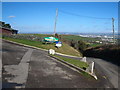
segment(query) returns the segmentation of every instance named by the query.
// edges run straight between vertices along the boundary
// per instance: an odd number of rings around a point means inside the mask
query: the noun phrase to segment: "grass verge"
[[[56,57],[57,57],[57,58],[69,63],[80,68],[84,70],[85,67],[86,69],[89,65],[87,63],[77,60],[69,58],[56,55],[50,55]],[[90,79],[93,79],[93,77],[86,72],[84,71],[79,72],[84,76]]]
[[[51,49],[53,49],[57,52],[64,54],[75,56],[81,56],[83,55],[76,50],[67,44],[63,43],[63,46],[59,48],[57,48],[56,49],[55,44],[43,44],[42,42],[29,40],[23,39],[18,39],[6,37],[3,38],[3,39],[12,41],[24,44],[37,47],[39,48],[48,49],[46,50]]]
[[[79,60],[77,60],[69,58],[56,55],[53,55],[56,57],[61,59],[65,61],[78,67],[84,69],[82,68],[87,68],[88,66],[88,64]]]

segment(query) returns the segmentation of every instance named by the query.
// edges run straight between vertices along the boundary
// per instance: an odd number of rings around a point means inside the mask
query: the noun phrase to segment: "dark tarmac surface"
[[[100,83],[100,81],[96,81],[95,79],[89,79],[83,76],[79,73],[70,69],[62,64],[53,59],[52,59],[48,56],[47,55],[45,52],[41,51],[35,50],[32,55],[34,56],[31,57],[30,66],[30,70],[28,78],[26,85],[26,88],[36,88],[34,87],[43,88],[62,88],[60,87],[65,88],[87,88],[94,87],[92,88],[99,87],[105,87],[102,84],[103,82]]]
[[[4,42],[2,44],[2,61],[3,65],[18,65],[20,62],[23,56],[27,50],[27,48],[24,48],[20,46],[8,43]]]
[[[97,58],[92,58],[88,57],[86,58],[87,62],[91,63],[89,62],[94,61],[95,63],[95,68],[96,74],[98,77],[98,78],[102,80],[103,77],[104,79],[103,80],[112,84],[111,86],[117,88],[118,88],[118,83],[119,85],[118,81],[120,80],[118,80],[120,77],[119,73],[118,72],[119,67],[117,65],[113,64],[110,62],[108,62],[105,60]],[[65,57],[72,58],[77,60],[81,60],[81,58],[74,57],[64,56]]]
[[[101,76],[98,80],[92,79],[94,78],[89,78],[85,77],[81,74],[73,70],[67,66],[62,64],[56,60],[52,58],[47,55],[47,52],[40,50],[36,50],[35,48],[32,52],[30,59],[29,63],[28,61],[29,65],[28,76],[26,80],[26,83],[22,83],[25,85],[25,88],[113,88],[113,87],[105,78],[101,78]],[[21,84],[14,82],[9,82],[10,77],[11,78],[15,78],[16,76],[7,73],[7,72],[4,67],[6,66],[9,67],[9,65],[15,65],[17,66],[20,62],[21,58],[22,58],[29,48],[17,45],[16,45],[9,43],[3,41],[3,76],[3,88],[13,88],[18,85],[18,86]]]

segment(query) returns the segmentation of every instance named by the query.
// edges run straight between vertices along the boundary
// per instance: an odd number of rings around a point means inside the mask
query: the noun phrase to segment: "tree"
[[[5,22],[0,21],[0,26],[3,27],[7,28],[11,28],[11,25],[9,24],[5,24]]]
[[[56,32],[55,34],[55,37],[58,38],[59,38],[59,36]]]
[[[80,50],[83,54],[83,52],[88,46],[86,43],[80,40],[78,42],[78,46],[79,52]]]
[[[75,47],[75,42],[72,38],[70,45],[70,46]]]
[[[5,24],[4,27],[7,28],[11,28],[11,25],[9,24]]]

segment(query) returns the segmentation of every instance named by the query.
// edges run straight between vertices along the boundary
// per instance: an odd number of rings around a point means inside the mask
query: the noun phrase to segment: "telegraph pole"
[[[56,8],[56,15],[55,20],[54,31],[54,35],[55,37],[56,30],[56,26],[58,14],[58,8]]]
[[[114,26],[114,18],[112,18],[112,23],[113,35],[113,42],[115,45],[115,37]]]

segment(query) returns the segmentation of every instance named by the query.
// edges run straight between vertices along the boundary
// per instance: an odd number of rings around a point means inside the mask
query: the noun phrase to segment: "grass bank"
[[[33,46],[40,48],[47,49],[48,50],[49,49],[53,49],[57,52],[64,54],[76,56],[81,56],[83,55],[76,50],[70,46],[64,43],[63,42],[63,46],[59,48],[57,48],[56,49],[55,44],[43,44],[42,42],[29,40],[23,39],[18,39],[5,37],[2,39],[4,39],[16,42],[28,45]]]
[[[83,69],[88,67],[88,64],[79,60],[77,60],[69,58],[56,55],[52,55],[54,56],[61,59],[65,61],[78,67]]]

